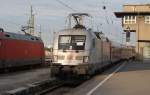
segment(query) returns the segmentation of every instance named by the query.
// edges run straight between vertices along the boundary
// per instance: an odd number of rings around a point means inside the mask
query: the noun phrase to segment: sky
[[[118,11],[122,11],[122,5],[127,4],[145,4],[150,3],[150,0],[59,0],[61,1],[68,5],[76,11],[74,11],[64,6],[55,0],[0,0],[1,3],[0,8],[0,27],[5,29],[5,31],[10,32],[19,33],[20,30],[22,25],[26,25],[28,20],[28,16],[30,11],[30,3],[31,5],[32,3],[35,16],[35,30],[36,34],[40,31],[40,27],[41,25],[42,39],[46,47],[52,44],[53,38],[53,33],[65,28],[66,24],[67,15],[70,13],[77,12],[86,12],[92,15],[93,17],[93,28],[95,31],[98,30],[103,31],[106,36],[112,40],[113,40],[117,42],[122,42],[122,33],[121,20],[116,18],[113,13],[114,12]],[[133,33],[131,36],[132,39],[131,44],[135,45],[134,44],[135,40],[134,35]],[[101,9],[104,6],[106,6],[106,10]]]

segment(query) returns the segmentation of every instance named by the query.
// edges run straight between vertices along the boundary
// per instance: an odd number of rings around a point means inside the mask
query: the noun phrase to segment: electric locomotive
[[[124,48],[119,44],[117,44],[111,41],[106,37],[104,36],[102,32],[96,32],[91,30],[93,29],[87,29],[83,24],[83,17],[88,16],[86,17],[91,17],[89,14],[85,13],[73,13],[69,15],[69,21],[71,25],[71,17],[74,18],[76,25],[72,28],[65,29],[54,33],[53,56],[53,61],[51,69],[52,73],[52,75],[56,76],[59,75],[66,75],[66,73],[70,75],[83,75],[90,76],[94,74],[95,74],[96,71],[100,70],[105,67],[122,59],[121,54],[121,48]]]
[[[69,15],[70,19],[72,16],[75,20],[76,21],[76,25],[72,28],[66,29],[59,32],[55,32],[54,35],[53,55],[52,74],[60,74],[64,72],[65,73],[69,73],[77,75],[89,75],[94,74],[94,72],[102,67],[107,65],[110,64],[110,47],[111,43],[110,43],[109,39],[103,36],[99,33],[98,32],[94,32],[90,29],[87,29],[82,23],[83,17],[86,16],[90,17],[90,15],[85,13],[74,13]]]
[[[39,37],[28,35],[18,34],[14,33],[6,32],[2,29],[0,29],[0,69],[4,69],[18,67],[33,65],[41,64],[44,63],[45,58],[44,49],[44,45],[42,41]]]

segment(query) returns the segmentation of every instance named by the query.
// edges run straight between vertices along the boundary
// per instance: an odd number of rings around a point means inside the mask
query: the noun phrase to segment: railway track
[[[63,81],[63,83],[50,88],[44,91],[44,94],[42,91],[42,94],[37,94],[40,95],[62,95],[68,92],[74,88],[78,86],[84,82],[86,80],[73,80],[68,82],[68,79],[67,81]]]
[[[23,87],[19,87],[19,88],[4,92],[5,93],[0,94],[1,95],[45,95],[45,94],[50,92],[58,88],[63,86],[64,84],[64,82],[60,80],[53,79],[51,80],[45,80],[40,82],[36,82],[32,84],[29,84]]]
[[[42,89],[41,91],[36,93],[36,95],[44,95],[51,92],[52,91],[53,91],[65,85],[65,83],[63,81],[57,80],[57,82],[53,83],[46,87],[43,87],[43,91]]]
[[[50,61],[44,61],[46,62],[42,64],[30,65],[18,67],[6,68],[0,68],[0,74],[3,74],[15,72],[28,71],[32,70],[33,69],[47,68],[49,68],[51,63]]]
[[[82,80],[68,82],[68,79],[67,81],[54,79],[52,80],[47,80],[40,82],[36,82],[38,83],[31,84],[25,87],[21,87],[16,89],[11,90],[1,94],[2,95],[49,95],[49,94],[53,95],[52,93],[58,92],[57,91],[57,90],[65,88],[69,88],[71,89],[75,87],[76,87],[83,82],[83,80],[81,81]],[[53,94],[56,95],[58,94]]]
[[[79,86],[83,83],[87,81],[93,77],[86,79],[88,78],[82,78],[78,80],[73,80],[73,79],[62,81],[64,82],[63,85],[53,90],[49,91],[48,91],[42,95],[67,95],[65,94],[69,95],[67,94],[69,93],[75,89],[75,88]],[[99,72],[97,72],[94,76],[98,75],[105,72],[105,71],[110,69],[114,66],[118,66],[117,65],[119,62],[116,64],[112,64],[112,65],[106,67],[108,68],[103,68],[103,70]]]
[[[79,78],[73,78],[67,77],[69,78],[59,79],[54,79],[54,78],[51,80],[42,80],[44,81],[34,83],[26,86],[22,88],[21,86],[20,88],[5,92],[7,93],[3,95],[63,95],[61,94],[52,94],[54,93],[58,93],[62,92],[64,93],[68,92],[73,89],[77,87],[81,84],[87,80],[88,79],[82,78],[80,76],[80,80]],[[107,69],[111,68],[113,65],[107,68]],[[96,75],[101,73],[104,71],[97,73]]]
[[[56,84],[49,88],[44,90],[37,95],[62,95],[69,92],[69,91],[73,91],[71,90],[77,87],[89,79],[93,78],[91,77],[92,78],[81,77],[69,78],[71,77],[67,78],[62,78],[61,82],[60,83],[56,83]],[[109,69],[115,65],[117,64],[113,64],[109,66],[106,67],[108,68],[103,68],[103,70],[99,72],[97,72],[97,74],[95,75],[103,73],[106,69],[108,70]]]

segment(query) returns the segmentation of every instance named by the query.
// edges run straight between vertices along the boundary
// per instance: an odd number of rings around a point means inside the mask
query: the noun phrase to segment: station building
[[[137,57],[142,60],[150,60],[150,4],[144,4],[142,5],[123,5],[123,11],[121,12],[115,12],[116,17],[121,18],[122,20],[122,24],[123,28],[126,33],[127,36],[126,37],[130,36],[131,31],[132,32],[135,32],[136,36],[135,39],[136,37],[136,47]],[[129,41],[128,39],[127,41]]]

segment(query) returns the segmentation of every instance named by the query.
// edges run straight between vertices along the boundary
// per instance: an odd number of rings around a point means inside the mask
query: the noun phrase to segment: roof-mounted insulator
[[[4,32],[4,29],[2,28],[0,28],[0,32]]]

